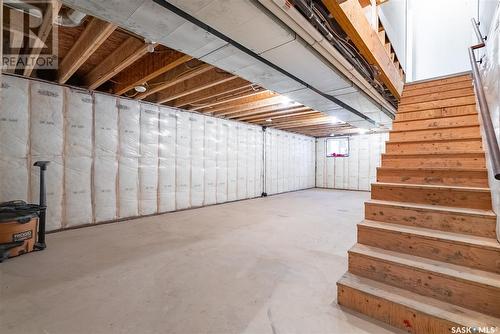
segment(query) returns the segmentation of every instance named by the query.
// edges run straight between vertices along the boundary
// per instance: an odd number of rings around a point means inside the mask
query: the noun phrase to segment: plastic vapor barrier
[[[63,156],[64,146],[64,89],[60,86],[39,82],[30,82],[30,104],[31,108],[30,117],[30,158],[31,180],[30,184],[31,194],[30,198],[32,202],[38,202],[39,194],[39,168],[32,166],[32,162],[43,160],[52,161],[46,174],[47,188],[47,229],[60,229],[63,225],[63,198],[64,176]]]
[[[177,112],[169,108],[161,107],[160,110],[159,135],[159,182],[158,188],[159,192],[158,207],[158,212],[167,212],[176,210],[176,152],[177,130]]]
[[[267,194],[273,194],[315,187],[315,145],[314,138],[309,137],[268,128],[265,133],[266,165],[265,171],[266,189]]]
[[[139,215],[147,215],[157,213],[158,205],[158,186],[159,142],[159,107],[154,105],[142,103],[141,106],[140,129],[140,148],[139,171],[140,196]]]
[[[69,89],[65,89],[65,141],[64,164],[64,215],[63,222],[67,227],[93,223],[92,196],[91,190],[92,186],[91,174],[92,172],[93,144],[93,97],[87,92]]]
[[[216,119],[209,117],[205,117],[205,123],[204,130],[205,128],[204,141],[204,166],[205,176],[204,191],[205,189],[204,198],[204,205],[209,205],[217,203],[217,190],[216,186],[217,180],[217,164],[216,160],[217,156],[217,124]]]
[[[29,198],[29,167],[28,163],[29,153],[30,122],[29,113],[29,81],[6,76],[2,76],[0,95],[1,99],[0,126],[0,169],[1,173],[0,182],[0,202],[8,201],[14,198],[27,201]]]
[[[47,216],[48,231],[172,211],[261,196],[265,190],[270,194],[314,186],[314,143],[312,138],[271,129],[263,131],[262,127],[183,111],[174,108],[32,80],[3,75],[1,79],[0,144],[0,202],[20,199],[38,203],[39,169],[31,165],[38,160],[51,161],[46,175],[48,211]]]
[[[139,165],[140,143],[140,107],[138,102],[119,98],[117,106],[118,110],[119,138],[119,158],[118,205],[118,212],[119,218],[124,218],[138,216],[139,212]]]
[[[191,198],[190,196],[191,206],[196,207],[204,205],[204,139],[205,117],[197,114],[190,114],[191,130]]]
[[[316,142],[316,187],[323,188],[358,190],[370,191],[370,184],[376,181],[376,172],[381,163],[381,155],[385,150],[385,141],[388,140],[388,133],[360,135],[349,137],[349,157],[326,157],[326,142],[329,138],[319,138]]]
[[[216,203],[222,203],[228,201],[228,142],[229,122],[225,120],[221,119],[216,119],[217,127],[216,157]]]

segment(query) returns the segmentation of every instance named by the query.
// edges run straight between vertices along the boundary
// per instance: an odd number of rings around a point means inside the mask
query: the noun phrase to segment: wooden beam
[[[220,103],[217,104],[212,107],[208,106],[209,107],[198,107],[190,110],[195,110],[201,112],[207,113],[209,112],[214,113],[234,108],[236,108],[253,103],[259,101],[268,99],[279,95],[275,93],[270,91],[263,91],[265,92],[260,92],[252,96],[248,96],[236,99],[236,100]]]
[[[174,50],[163,50],[157,52],[148,54],[133,66],[118,74],[115,78],[116,84],[113,85],[113,94],[122,95],[131,90],[136,86],[144,84],[169,71],[193,59],[190,57]]]
[[[310,113],[317,112],[308,107],[303,106],[299,107],[289,108],[283,110],[277,111],[266,112],[248,116],[239,117],[235,118],[240,121],[248,121],[265,120],[269,118],[273,118],[273,119],[286,117],[298,115],[304,112]]]
[[[58,82],[62,84],[66,82],[78,69],[106,40],[115,30],[118,26],[93,17],[75,43],[61,62],[59,66]]]
[[[237,119],[242,117],[249,116],[257,115],[268,112],[277,112],[289,109],[289,108],[302,106],[303,107],[302,105],[290,106],[284,106],[280,104],[275,104],[271,105],[261,106],[259,107],[253,108],[243,111],[239,111],[236,113],[234,113],[227,116],[232,119]]]
[[[381,70],[380,79],[389,89],[398,100],[401,95],[403,87],[403,81],[399,75],[398,70],[391,61],[390,57],[390,53],[386,52],[385,46],[380,40],[377,32],[372,27],[365,16],[364,11],[358,0],[346,0],[340,3],[336,0],[322,0],[334,18],[346,33],[369,63],[376,65]]]
[[[257,96],[265,91],[264,89],[255,90],[251,88],[246,88],[248,89],[238,91],[231,93],[225,93],[218,97],[200,102],[193,105],[186,109],[193,110],[197,110],[201,108],[212,107],[229,102],[237,101],[241,99],[253,97]]]
[[[243,89],[248,88],[252,86],[252,84],[245,80],[240,78],[236,78],[236,79],[222,84],[216,85],[207,89],[173,100],[169,104],[174,107],[183,107],[190,104],[196,103],[223,95],[229,93],[237,92]]]
[[[134,37],[130,37],[121,44],[121,45],[108,56],[97,66],[84,77],[84,84],[90,89],[95,89],[97,88],[143,56],[148,53],[148,46],[145,42]]]
[[[42,23],[39,29],[37,34],[38,38],[38,43],[33,46],[35,47],[31,49],[28,59],[38,59],[43,47],[53,28],[59,12],[62,5],[59,1],[55,0],[51,0],[50,2],[47,2],[47,7],[45,11]],[[22,75],[30,77],[35,67],[31,66],[26,66]]]
[[[275,105],[277,110],[279,108],[299,106],[301,105],[297,103],[283,103],[283,97],[278,95],[279,96],[275,96],[261,100],[253,102],[243,103],[235,107],[214,112],[215,115],[220,116],[226,115],[237,114],[236,117],[242,116],[239,113],[246,111],[268,106]]]
[[[212,70],[208,71],[202,75],[195,76],[188,80],[185,80],[176,85],[157,93],[155,101],[160,104],[168,102],[176,99],[217,85],[226,82],[236,79],[237,77],[231,74],[212,67]]]
[[[194,60],[191,62],[193,67],[181,66],[175,67],[175,68],[161,76],[156,78],[153,82],[148,82],[149,87],[147,91],[138,95],[137,99],[144,99],[149,96],[157,93],[168,88],[179,84],[186,80],[190,79],[205,73],[214,69],[211,65],[202,63],[201,61]]]

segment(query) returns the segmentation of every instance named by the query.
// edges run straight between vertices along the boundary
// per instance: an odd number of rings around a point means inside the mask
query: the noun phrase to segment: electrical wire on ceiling
[[[395,107],[397,103],[395,98],[391,93],[377,78],[380,72],[378,68],[372,65],[365,59],[338,25],[332,18],[320,0],[293,0],[296,7],[302,14],[342,55],[345,59],[349,61],[364,78],[389,102]]]

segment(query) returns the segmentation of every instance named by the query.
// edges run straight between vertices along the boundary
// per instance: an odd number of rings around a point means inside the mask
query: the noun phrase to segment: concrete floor
[[[0,333],[59,333],[63,334],[82,333],[175,333],[184,334],[267,333],[272,334],[295,333],[307,334],[364,333],[393,333],[388,328],[340,309],[336,302],[336,282],[347,269],[347,250],[355,243],[356,225],[363,217],[363,203],[370,193],[314,189],[269,197],[214,206],[130,221],[56,233],[48,236],[48,250],[27,255],[0,264]]]

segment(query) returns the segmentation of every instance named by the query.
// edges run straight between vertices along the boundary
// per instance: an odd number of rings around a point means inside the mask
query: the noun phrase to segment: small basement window
[[[342,137],[340,138],[331,138],[327,139],[326,144],[327,144],[326,151],[326,157],[348,157],[349,155],[349,138],[347,137]]]

